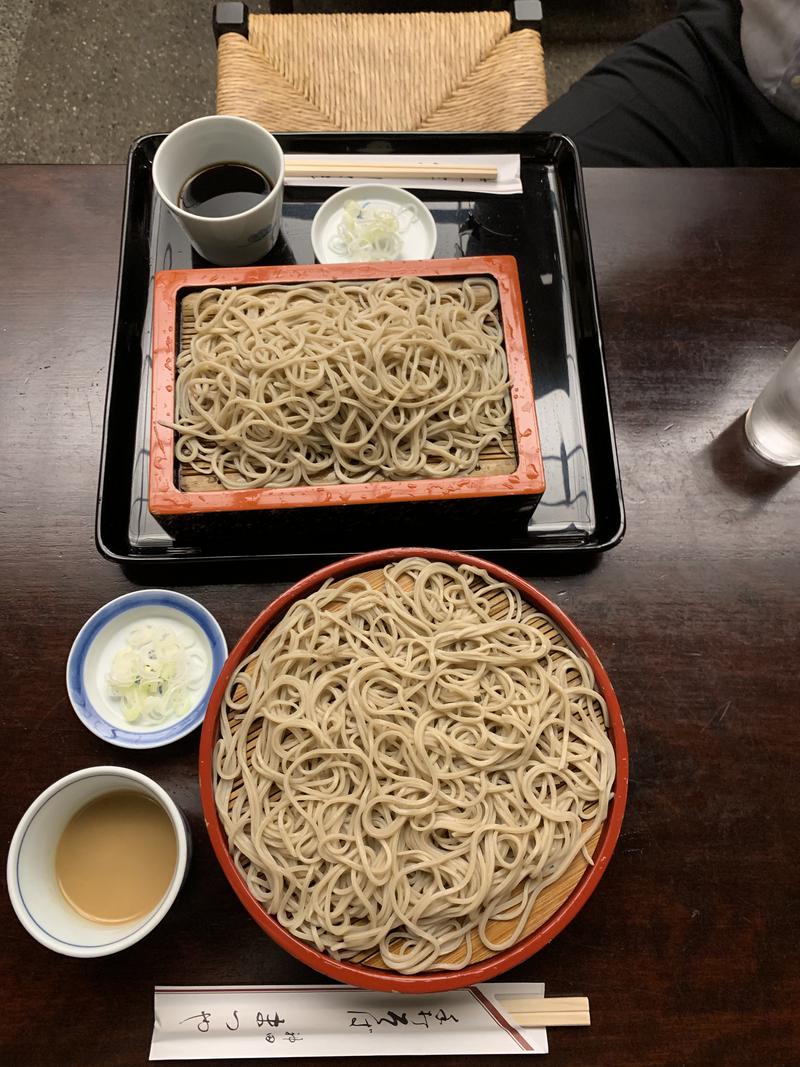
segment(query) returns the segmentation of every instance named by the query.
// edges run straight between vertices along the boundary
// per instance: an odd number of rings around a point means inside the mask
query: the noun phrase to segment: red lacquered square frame
[[[426,500],[444,500],[505,496],[540,496],[545,485],[518,273],[513,256],[492,256],[436,260],[351,264],[329,264],[170,271],[159,272],[155,277],[153,319],[153,375],[151,441],[149,472],[149,508],[156,515],[189,515],[210,512],[230,512]],[[269,283],[369,280],[410,275],[431,278],[490,276],[496,281],[500,295],[500,311],[509,373],[518,465],[511,474],[399,481],[188,492],[180,491],[175,478],[174,431],[163,423],[174,420],[175,363],[178,352],[180,302],[184,293],[210,287],[248,286]]]

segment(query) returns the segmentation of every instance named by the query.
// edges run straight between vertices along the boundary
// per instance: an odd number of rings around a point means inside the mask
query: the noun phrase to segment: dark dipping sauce
[[[208,167],[191,177],[182,188],[178,200],[179,206],[186,211],[202,217],[219,218],[240,214],[256,206],[268,196],[272,187],[268,178],[255,168],[240,163],[226,162]]]

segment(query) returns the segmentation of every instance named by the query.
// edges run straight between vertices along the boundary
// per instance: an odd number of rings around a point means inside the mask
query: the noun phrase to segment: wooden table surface
[[[590,1030],[550,1030],[550,1063],[618,1067],[747,1064],[776,1067],[800,1061],[800,1003],[797,786],[800,641],[800,477],[760,464],[744,450],[741,415],[779,359],[800,336],[800,173],[785,171],[614,171],[587,171],[587,194],[628,521],[622,545],[580,569],[550,559],[525,563],[525,573],[570,613],[594,643],[617,688],[631,743],[632,789],[619,847],[596,894],[568,929],[509,978],[544,981],[550,995],[588,995],[593,1013]],[[87,962],[54,955],[27,937],[3,893],[0,1061],[9,1065],[145,1064],[151,1035],[154,984],[304,983],[316,977],[269,941],[244,912],[218,868],[202,825],[195,767],[197,734],[163,750],[135,753],[108,746],[80,726],[65,695],[64,668],[71,641],[89,613],[133,586],[118,568],[99,557],[92,540],[98,460],[115,286],[124,171],[122,167],[0,167],[0,356],[2,360],[2,490],[0,501],[2,705],[2,840],[6,848],[23,809],[52,781],[77,768],[100,763],[127,764],[155,777],[187,812],[194,836],[194,862],[177,905],[153,935],[121,955]],[[182,588],[214,612],[231,644],[284,583],[255,574],[250,583],[229,585],[195,573]],[[186,577],[153,571],[153,583],[185,583]]]

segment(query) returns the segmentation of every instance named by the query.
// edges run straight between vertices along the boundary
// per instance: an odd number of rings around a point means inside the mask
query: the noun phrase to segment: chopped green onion
[[[328,243],[331,251],[352,261],[390,260],[400,258],[403,246],[402,236],[417,219],[417,212],[411,204],[397,209],[384,202],[378,204],[365,201],[347,200],[341,212],[336,234]]]
[[[146,622],[132,626],[126,636],[126,644],[115,654],[107,681],[111,696],[120,702],[122,714],[127,722],[153,726],[186,715],[197,702],[206,673],[206,660],[193,636],[177,632],[165,622]]]

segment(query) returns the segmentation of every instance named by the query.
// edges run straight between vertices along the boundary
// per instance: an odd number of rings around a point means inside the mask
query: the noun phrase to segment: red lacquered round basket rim
[[[618,840],[626,802],[629,776],[627,739],[618,700],[607,674],[592,646],[565,613],[527,581],[495,564],[476,557],[445,549],[395,548],[365,553],[335,562],[313,573],[291,586],[260,613],[231,651],[212,691],[202,729],[199,756],[199,780],[204,817],[214,852],[231,886],[251,916],[275,942],[306,965],[338,981],[367,989],[418,994],[456,989],[491,980],[535,954],[568,925],[591,896],[605,870]],[[254,900],[230,855],[213,796],[213,752],[217,737],[220,708],[228,683],[244,657],[249,654],[294,601],[316,590],[325,580],[380,567],[394,561],[414,556],[447,563],[474,565],[517,588],[528,601],[548,615],[593,667],[597,687],[608,706],[609,733],[617,761],[614,792],[593,858],[595,863],[586,870],[570,896],[543,925],[504,951],[455,971],[437,971],[406,975],[350,962],[335,960],[288,932]]]

